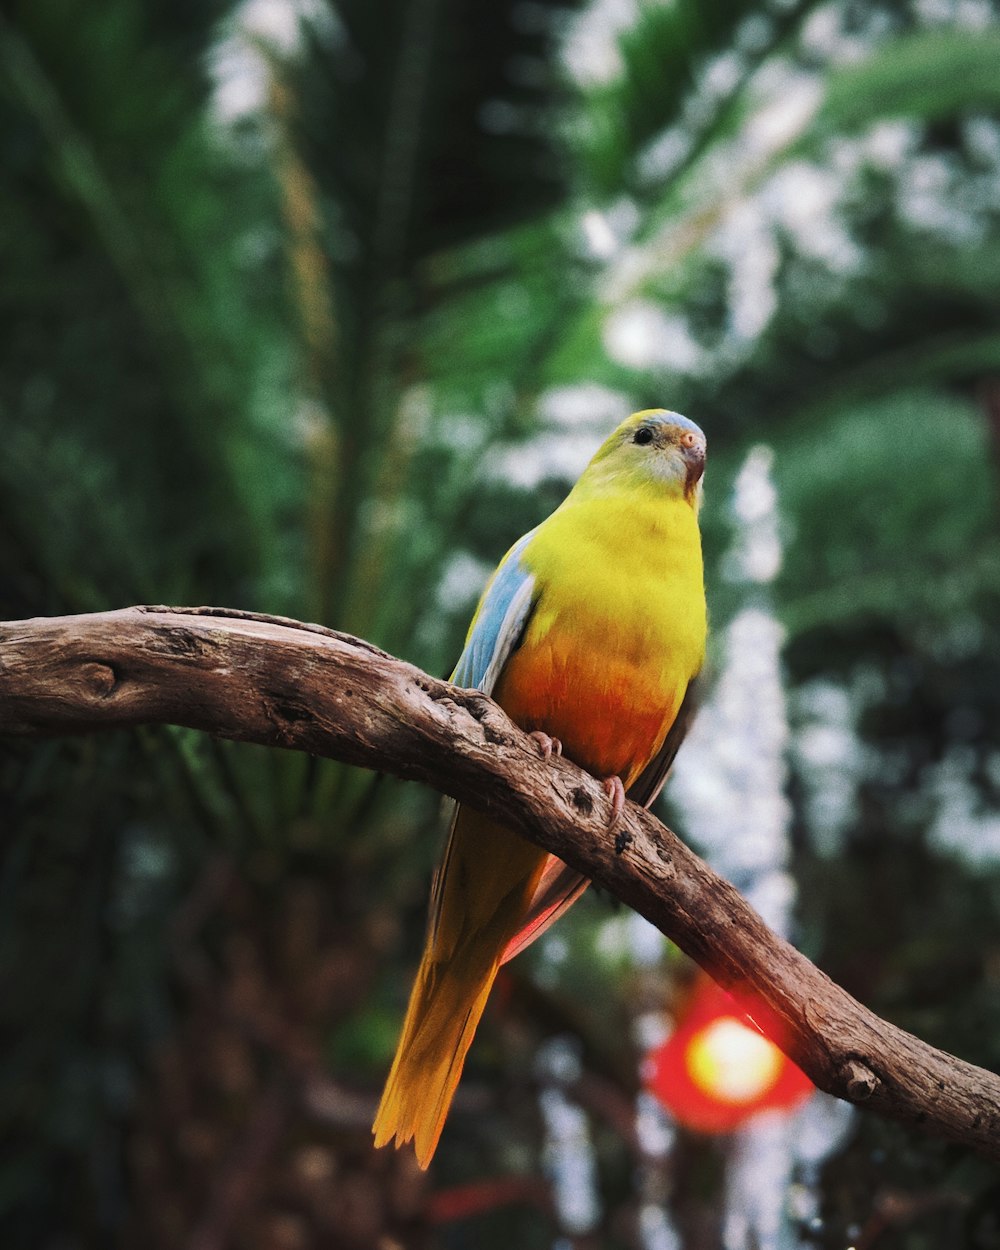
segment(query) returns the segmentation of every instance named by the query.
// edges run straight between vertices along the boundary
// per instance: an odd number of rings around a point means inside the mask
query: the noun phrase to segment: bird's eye
[[[634,435],[633,442],[639,445],[647,445],[651,443],[654,437],[653,432],[649,427],[640,427]]]

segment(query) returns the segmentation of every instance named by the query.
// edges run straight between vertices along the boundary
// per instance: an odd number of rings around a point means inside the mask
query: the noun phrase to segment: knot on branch
[[[113,667],[108,663],[93,661],[82,664],[79,671],[82,684],[86,692],[94,697],[102,699],[106,698],[113,693],[118,683],[117,676]]]
[[[869,1100],[881,1084],[877,1075],[866,1065],[855,1059],[851,1059],[845,1064],[842,1072],[846,1093],[852,1102],[861,1103]]]
[[[583,815],[588,816],[592,815],[594,808],[594,803],[590,794],[582,786],[574,788],[570,796],[574,807]]]
[[[482,728],[485,741],[492,745],[507,746],[514,741],[510,723],[490,697],[477,691],[470,691],[465,706],[467,711]]]

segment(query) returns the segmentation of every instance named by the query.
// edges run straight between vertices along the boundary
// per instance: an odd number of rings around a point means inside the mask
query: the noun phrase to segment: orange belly
[[[597,657],[585,647],[572,650],[557,647],[551,635],[535,646],[528,642],[511,656],[493,695],[511,718],[526,731],[541,730],[563,742],[564,755],[597,777],[620,776],[626,788],[634,781],[657,752],[673,722],[688,681],[671,681],[668,672],[651,674],[648,663],[640,668],[633,662],[604,654]]]

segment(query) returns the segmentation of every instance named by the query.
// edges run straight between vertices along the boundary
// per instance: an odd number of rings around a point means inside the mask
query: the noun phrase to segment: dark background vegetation
[[[554,4],[544,0],[314,0],[289,29],[290,3],[5,0],[0,10],[0,609],[4,619],[151,603],[213,603],[312,618],[358,633],[438,674],[450,670],[482,578],[514,538],[552,508],[605,430],[635,407],[666,404],[700,421],[712,449],[705,523],[709,597],[717,627],[735,610],[737,593],[721,574],[730,483],[751,444],[772,446],[786,554],[773,602],[785,629],[799,941],[815,960],[867,1004],[932,1043],[992,1069],[1000,1062],[1000,550],[996,491],[1000,429],[1000,14],[987,2]],[[634,978],[595,959],[553,978],[515,962],[491,1006],[433,1171],[419,1175],[406,1154],[372,1153],[368,1127],[416,959],[440,820],[437,797],[324,762],[155,730],[75,741],[4,744],[0,758],[0,1021],[0,1243],[24,1249],[547,1246],[559,1232],[544,1180],[533,1054],[546,1036],[573,1034],[602,1099],[590,1104],[603,1219],[578,1245],[636,1246],[634,1163],[607,1107],[629,1110],[640,1079],[628,1025]],[[859,1114],[818,1178],[822,1215],[789,1245],[1000,1246],[996,1174],[970,1155]],[[683,1141],[672,1204],[687,1247],[715,1247],[725,1144]],[[572,921],[577,936],[607,919],[610,901],[587,898]]]

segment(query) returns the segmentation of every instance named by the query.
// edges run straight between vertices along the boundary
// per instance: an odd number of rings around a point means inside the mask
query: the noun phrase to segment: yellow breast
[[[619,775],[628,786],[660,748],[689,685],[704,661],[706,618],[700,538],[694,509],[686,500],[628,495],[569,501],[542,525],[522,559],[535,575],[540,594],[521,646],[509,660],[494,695],[515,721],[527,729],[540,729],[562,740],[567,756],[598,776]]]

